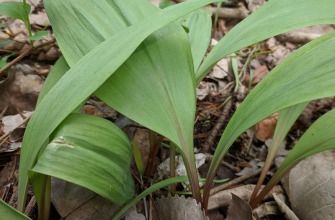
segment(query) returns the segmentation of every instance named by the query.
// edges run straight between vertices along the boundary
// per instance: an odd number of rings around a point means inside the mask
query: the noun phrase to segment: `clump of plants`
[[[38,219],[48,219],[50,203],[50,175],[87,187],[119,205],[128,204],[114,219],[118,218],[125,210],[149,193],[167,185],[189,180],[193,197],[206,211],[211,187],[218,167],[226,152],[239,135],[258,122],[278,111],[280,115],[271,149],[262,175],[251,200],[251,207],[255,207],[267,193],[289,170],[306,157],[321,151],[334,148],[335,140],[333,132],[335,115],[334,109],[315,122],[303,136],[266,187],[257,195],[258,190],[281,142],[296,119],[309,101],[335,95],[334,61],[335,32],[331,32],[303,46],[270,72],[251,92],[236,111],[225,130],[219,143],[209,169],[202,198],[194,160],[193,145],[193,126],[196,108],[196,86],[219,60],[243,48],[273,36],[301,27],[320,24],[335,24],[335,2],[331,0],[271,0],[232,29],[211,51],[202,63],[210,37],[210,27],[203,38],[197,38],[197,27],[184,29],[182,23],[191,12],[216,1],[210,0],[194,0],[171,6],[161,10],[146,0],[106,0],[102,1],[80,0],[43,0],[58,43],[63,54],[50,73],[41,93],[37,107],[28,125],[23,141],[20,164],[18,210],[23,213],[29,181],[33,186],[39,208]],[[94,116],[83,115],[78,113],[86,101],[93,93],[100,99],[124,115],[169,139],[182,155],[187,169],[188,177],[176,177],[157,183],[132,200],[134,196],[133,181],[129,171],[132,149],[126,135],[111,122]],[[8,211],[8,219],[27,218],[11,209],[1,201],[1,206]],[[15,2],[6,2],[14,6]],[[19,7],[26,7],[25,2]]]

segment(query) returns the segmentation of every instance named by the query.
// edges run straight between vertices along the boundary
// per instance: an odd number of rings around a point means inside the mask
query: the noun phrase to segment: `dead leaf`
[[[109,117],[112,118],[117,117],[118,114],[117,111],[112,108],[103,102],[99,102],[91,101],[88,103],[91,105],[86,105],[82,108],[81,113],[84,114],[94,115],[95,116],[105,118]]]
[[[276,202],[274,201],[269,201],[271,202],[266,202],[262,204],[255,209],[253,211],[253,215],[259,218],[259,219],[267,216],[268,215],[277,215],[281,214],[281,213]]]
[[[6,113],[12,115],[17,114],[24,111],[35,111],[36,102],[44,81],[43,81],[41,77],[34,74],[33,70],[27,65],[22,65],[18,64],[10,69],[8,78],[0,83],[0,111],[1,111],[8,106]]]
[[[253,220],[252,212],[251,208],[248,203],[234,194],[232,194],[232,199],[231,203],[228,208],[228,211],[226,220]]]
[[[112,218],[117,213],[123,208],[112,203],[108,200],[97,194],[81,186],[71,183],[67,182],[63,180],[52,177],[51,184],[51,200],[56,209],[61,216],[62,217],[67,220],[80,220],[84,219],[89,220],[93,220],[97,219],[102,220],[108,220]],[[124,217],[128,220],[144,220],[145,218],[142,214],[138,214],[135,207],[133,206],[124,213],[120,219]]]
[[[252,82],[252,88],[258,84],[269,72],[269,70],[266,65],[261,65],[257,67],[254,71]],[[249,85],[250,77],[250,75],[247,75],[245,79],[245,85]]]
[[[222,191],[221,191],[210,196],[209,202],[208,205],[208,210],[211,210],[227,206],[229,205],[231,200],[232,200],[232,194],[234,194],[246,201],[249,201],[251,195],[255,187],[255,185],[246,185],[239,187]],[[263,199],[263,201],[271,199],[273,199],[273,197],[272,193],[274,193],[278,194],[283,192],[283,190],[280,186],[276,185]],[[264,188],[264,184],[260,189],[261,190]]]
[[[2,130],[5,133],[7,133],[14,130],[19,125],[25,120],[25,118],[21,118],[23,117],[19,114],[16,115],[8,116],[3,117],[2,122],[3,125]],[[27,118],[28,117],[29,117],[34,113],[32,112],[23,112],[22,115]],[[25,125],[21,127],[25,127],[27,125]]]
[[[201,81],[197,87],[196,88],[197,99],[200,100],[201,100],[205,99],[208,95],[212,94],[216,94],[218,90],[216,84],[211,82],[207,82]]]
[[[264,4],[267,2],[264,0],[247,0],[248,5],[248,9],[252,12],[256,11],[259,8]]]
[[[335,150],[327,150],[306,158],[291,170],[289,174],[284,179],[283,177],[282,182],[291,202],[292,209],[299,219],[308,220],[321,219],[319,220],[328,219],[333,219],[335,206]]]
[[[164,220],[208,220],[208,216],[207,218],[202,210],[201,205],[197,203],[194,199],[190,198],[187,198],[187,199],[183,196],[179,197],[177,195],[173,197],[169,194],[166,198],[164,197],[161,198],[156,200],[155,203],[157,207],[157,211],[153,209],[153,214],[154,218],[152,219],[160,219],[158,216],[157,212],[160,213],[160,217]]]
[[[288,48],[283,46],[276,42],[277,41],[273,38],[270,38],[266,43],[268,49],[270,50],[274,50],[274,52],[269,54],[268,55],[265,60],[268,62],[270,68],[274,68],[276,66],[293,52],[295,50],[291,50]]]
[[[278,121],[279,113],[276,113],[264,119],[252,127],[258,140],[265,142],[265,140],[269,139],[273,137],[277,122]]]
[[[285,216],[287,220],[299,220],[297,216],[294,213],[285,203],[285,202],[280,199],[280,197],[275,194],[273,194],[273,196],[277,204],[279,209]]]

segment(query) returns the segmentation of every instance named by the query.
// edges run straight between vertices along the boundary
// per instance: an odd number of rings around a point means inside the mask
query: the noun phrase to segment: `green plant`
[[[76,114],[92,93],[121,113],[167,138],[176,146],[183,157],[187,168],[188,177],[176,177],[157,183],[127,204],[123,211],[140,199],[157,189],[178,182],[189,180],[193,196],[206,210],[209,197],[209,192],[218,167],[225,153],[240,134],[261,120],[276,112],[281,111],[276,135],[279,141],[286,133],[290,123],[303,108],[304,103],[319,98],[333,96],[335,92],[333,73],[335,69],[334,60],[335,32],[324,35],[299,49],[274,69],[257,85],[240,106],[229,123],[219,143],[207,176],[202,200],[194,163],[193,146],[193,127],[196,101],[195,86],[220,59],[242,48],[283,32],[309,25],[324,24],[335,24],[335,2],[331,0],[271,0],[231,30],[213,49],[201,65],[201,60],[205,53],[210,38],[197,39],[192,33],[198,29],[188,27],[190,31],[187,35],[182,27],[189,13],[214,1],[210,0],[194,0],[160,10],[145,0],[133,1],[129,0],[117,1],[45,0],[44,3],[58,42],[64,56],[57,63],[50,74],[42,90],[37,108],[28,125],[23,142],[20,165],[18,209],[23,212],[29,177],[33,185],[40,210],[41,219],[48,214],[48,206],[50,194],[49,184],[51,176],[56,176],[82,185],[115,202],[111,188],[124,187],[121,204],[126,202],[134,195],[131,187],[132,181],[129,175],[129,161],[132,154],[129,143],[121,132],[111,122],[104,122],[94,117],[84,116]],[[319,128],[334,118],[333,110],[317,121],[304,136],[270,183],[256,199],[254,203],[291,168],[306,156],[332,148],[333,135]],[[79,163],[68,168],[70,157],[78,153],[78,160],[85,157],[85,152],[90,147],[88,143],[96,144],[95,156],[98,158],[105,153],[111,154],[110,160],[100,167],[93,164],[89,166]],[[102,180],[93,185],[88,174],[79,174],[79,169],[83,166],[97,173],[96,179]],[[119,157],[123,157],[123,161],[118,161],[109,147],[105,146],[105,142],[113,143],[120,152]],[[110,174],[109,178],[98,174],[106,169],[105,165],[124,171]],[[59,160],[61,164],[50,169],[49,161]],[[89,142],[95,135],[102,139],[98,143]],[[108,131],[114,137],[104,138],[104,131]],[[309,149],[299,148],[309,141]],[[91,126],[90,131],[85,131],[84,124]],[[199,28],[207,28],[208,23],[204,22]],[[63,166],[68,167],[66,173],[61,172]],[[181,21],[173,22],[184,16]]]

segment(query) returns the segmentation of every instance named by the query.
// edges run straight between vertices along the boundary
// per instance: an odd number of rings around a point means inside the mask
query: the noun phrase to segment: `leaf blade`
[[[22,20],[26,25],[28,22],[24,8],[24,3],[22,2],[3,2],[1,3],[0,4],[0,14],[10,17]],[[26,4],[28,13],[31,11],[31,6],[28,4]]]
[[[29,122],[23,142],[22,149],[19,183],[18,200],[18,209],[23,211],[23,206],[28,185],[27,182],[27,170],[31,168],[44,141],[60,123],[71,112],[106,80],[132,53],[137,47],[148,35],[188,13],[202,6],[214,2],[211,0],[197,0],[169,7],[160,11],[136,24],[113,36],[96,47],[68,71],[50,91],[41,102]],[[105,54],[106,59],[101,59],[100,54]],[[57,100],[60,96],[65,100]],[[79,77],[82,73],[86,77]],[[113,59],[116,62],[109,62]],[[107,65],[104,65],[108,59]],[[95,63],[94,67],[91,63]],[[61,108],[61,112],[57,111]]]
[[[197,84],[202,80],[210,69],[222,58],[240,49],[261,41],[270,37],[295,29],[302,27],[320,24],[335,24],[335,19],[332,12],[335,10],[335,2],[330,0],[321,0],[317,2],[313,0],[297,0],[293,2],[289,0],[273,0],[268,2],[237,25],[214,47],[200,67],[196,74],[196,80]]]

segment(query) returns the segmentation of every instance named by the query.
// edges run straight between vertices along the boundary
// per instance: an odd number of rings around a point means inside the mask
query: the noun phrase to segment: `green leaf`
[[[0,29],[4,27],[6,26],[4,24],[0,24]]]
[[[212,12],[204,9],[199,9],[185,16],[179,20],[183,27],[187,27],[189,29],[188,36],[191,48],[192,55],[193,59],[194,68],[195,72],[199,67],[204,57],[211,39],[211,35],[212,19],[211,20]]]
[[[186,33],[189,33],[189,28],[185,27],[187,26],[182,25],[182,26]]]
[[[31,220],[30,218],[23,214],[6,203],[2,200],[0,198],[0,205],[1,219],[8,220]]]
[[[1,41],[0,44],[0,48],[1,48],[13,43],[15,41],[9,40],[5,40],[7,41]]]
[[[112,220],[116,220],[126,211],[133,205],[140,200],[151,193],[159,189],[172,184],[180,182],[184,182],[189,181],[189,180],[187,176],[178,176],[180,177],[176,177],[165,180],[155,184],[144,191],[139,195],[128,203],[121,211],[114,216]]]
[[[0,14],[10,17],[22,20],[25,24],[29,23],[29,19],[28,21],[26,15],[24,8],[24,3],[22,2],[3,2],[1,3],[0,4]],[[27,5],[26,3],[28,12],[29,14],[31,10],[31,6],[28,4]]]
[[[35,166],[32,171],[43,174],[57,177],[65,180],[85,187],[99,194],[117,204],[122,205],[134,196],[134,187],[132,178],[129,170],[132,153],[131,145],[126,135],[117,127],[112,123],[107,120],[95,116],[80,114],[70,114],[55,131],[52,136],[53,141],[49,144]]]
[[[48,35],[48,31],[40,31],[36,32],[34,36],[27,36],[28,39],[33,40],[39,40],[43,39]]]
[[[29,180],[33,187],[36,200],[37,200],[38,210],[38,219],[49,219],[50,210],[51,196],[51,180],[50,176],[45,175],[31,171],[28,171]]]
[[[256,186],[250,200],[251,201],[254,199],[258,192],[270,168],[279,148],[282,142],[294,123],[300,115],[303,110],[305,109],[309,102],[305,102],[300,104],[292,106],[281,111],[280,112],[275,131],[267,157],[261,174],[259,178]]]
[[[229,148],[239,135],[258,122],[278,111],[301,103],[325,97],[335,96],[335,79],[333,75],[335,71],[335,64],[333,61],[335,57],[333,50],[335,46],[335,30],[305,45],[292,54],[276,67],[256,86],[239,107],[231,119],[224,132],[220,140],[210,167],[207,179],[212,180],[214,177],[216,168]],[[205,198],[208,199],[206,192],[210,189],[210,185],[205,185]]]
[[[297,0],[293,1],[289,0],[271,0],[234,27],[213,49],[202,64],[196,74],[196,80],[197,84],[202,80],[213,66],[224,57],[240,49],[261,41],[270,37],[295,29],[302,27],[320,24],[335,24],[335,18],[334,14],[335,8],[335,1],[331,0]]]
[[[334,133],[335,127],[335,110],[332,110],[319,118],[304,134],[294,147],[279,169],[269,182],[263,189],[253,202],[257,205],[264,196],[279,182],[281,178],[285,175],[296,165],[302,160],[307,157],[325,150],[334,149],[335,147],[335,137]]]
[[[113,87],[108,89],[109,83],[105,83],[108,91],[108,95],[100,89],[102,95],[113,97],[109,102],[107,98],[101,99],[119,111],[131,118],[137,118],[140,123],[161,133],[173,140],[187,150],[187,158],[193,170],[195,170],[193,151],[193,126],[194,114],[190,112],[195,111],[195,89],[192,66],[192,60],[189,56],[189,46],[184,31],[180,25],[172,25],[173,32],[169,29],[160,30],[157,36],[152,36],[136,50],[131,61],[119,67],[124,62],[146,37],[156,30],[202,6],[214,1],[202,1],[198,0],[169,7],[152,16],[138,22],[138,17],[142,19],[144,10],[158,10],[154,5],[146,6],[147,1],[143,1],[143,8],[132,1],[124,1],[116,3],[111,1],[99,1],[99,7],[95,7],[96,2],[89,3],[80,1],[65,2],[61,1],[45,1],[45,6],[54,29],[57,40],[67,62],[72,68],[50,92],[41,108],[35,111],[36,119],[32,118],[26,132],[27,139],[25,143],[38,142],[32,145],[37,147],[27,149],[27,155],[34,155],[42,142],[42,136],[46,137],[73,109],[83,97],[87,97],[94,91],[118,68],[117,74],[109,78]],[[143,55],[151,59],[161,55],[164,62],[164,66],[156,62],[154,70],[151,65],[143,65]],[[158,51],[149,55],[145,48],[155,48],[163,41],[179,45],[172,48],[168,45],[162,44],[162,48]],[[167,63],[163,58],[172,52],[176,53],[174,65]],[[148,100],[152,99],[152,103],[146,103],[141,101],[144,97],[142,88],[148,88]],[[28,165],[23,167],[21,173],[25,173],[24,169],[32,164],[33,158],[20,157]],[[33,130],[29,131],[29,126],[33,128],[38,125],[43,133],[38,132],[41,138],[31,138],[37,136]],[[162,96],[164,101],[168,96],[178,100],[182,105],[175,104],[168,101],[162,103]],[[120,16],[119,9],[124,13],[134,11],[128,15],[128,20],[122,20],[126,16]],[[179,88],[179,82],[185,82],[182,87],[186,94],[180,95]],[[171,94],[165,88],[166,84],[174,88]],[[97,45],[113,34],[114,36],[93,49]],[[125,29],[131,22],[136,23],[136,26]],[[139,67],[148,76],[142,78]],[[55,97],[63,97],[61,102],[49,101],[58,99]],[[115,107],[125,109],[129,114],[124,113]],[[78,62],[90,50],[90,55]],[[183,73],[175,77],[169,73]],[[20,188],[24,194],[25,182]],[[171,114],[168,110],[172,108],[177,108]],[[109,13],[117,7],[117,13]],[[174,116],[176,111],[182,120]],[[47,129],[41,128],[41,123],[46,125]],[[180,59],[188,59],[188,62],[181,62]],[[180,124],[182,128],[172,129]],[[98,14],[102,19],[96,21]],[[136,110],[133,106],[140,103]],[[65,16],[58,16],[65,11]],[[82,22],[75,22],[79,17]],[[156,68],[161,75],[157,75]],[[189,113],[184,109],[191,109]],[[166,75],[168,79],[161,77]],[[114,92],[117,96],[111,96]],[[192,176],[196,177],[195,171]],[[49,110],[45,110],[48,105]],[[166,127],[171,127],[168,131]]]
[[[174,4],[167,0],[159,3],[159,8],[163,9],[168,7],[174,5]]]
[[[43,85],[41,90],[37,101],[37,105],[39,105],[39,104],[45,96],[52,88],[70,68],[67,63],[63,56],[61,56],[57,61],[54,66],[51,70]]]
[[[135,139],[133,139],[133,149],[135,162],[140,173],[142,176],[144,173],[144,169],[142,157]]]
[[[0,69],[6,66],[7,64],[7,62],[3,60],[0,60]]]

